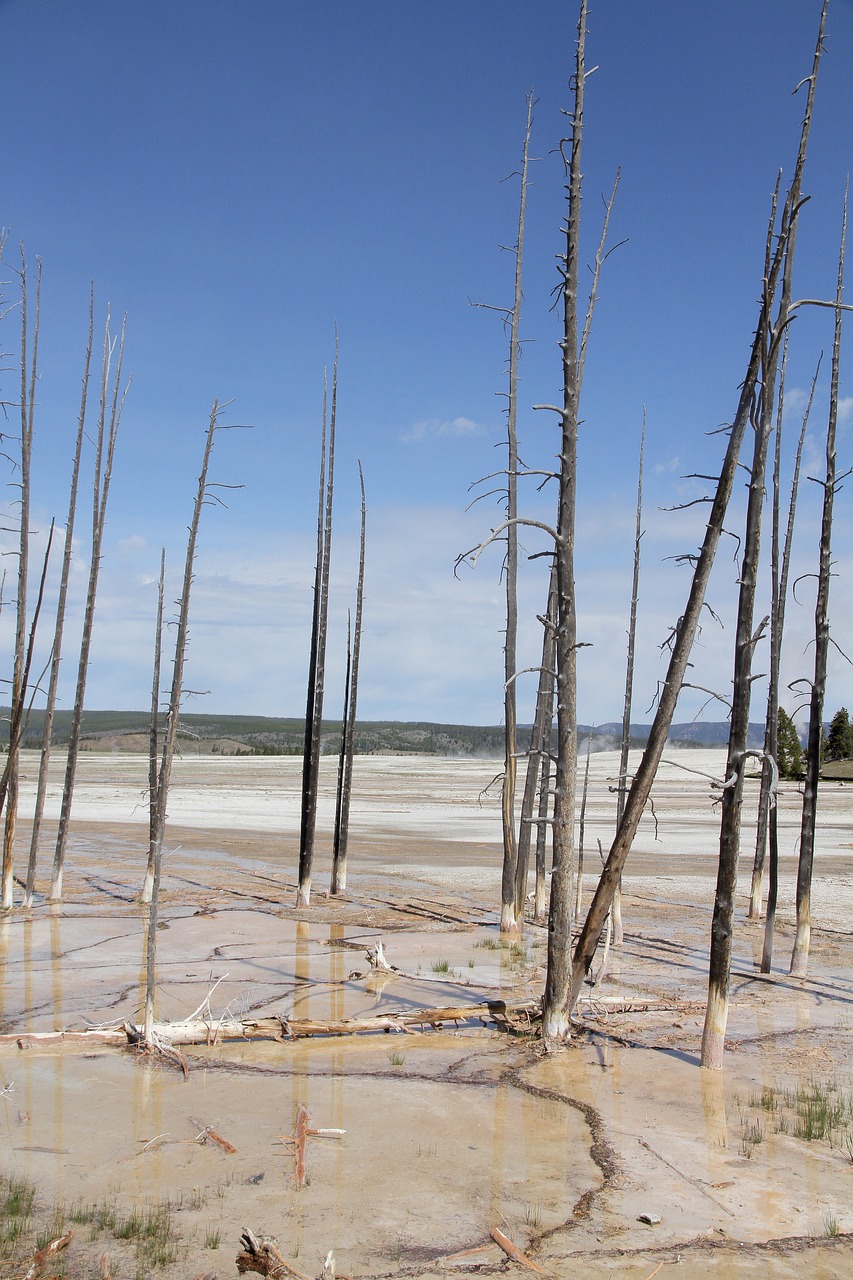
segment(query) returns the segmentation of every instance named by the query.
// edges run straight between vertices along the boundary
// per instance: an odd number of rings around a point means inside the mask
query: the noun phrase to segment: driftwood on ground
[[[541,1016],[541,1002],[533,999],[511,1003],[498,999],[463,1005],[394,1010],[372,1016],[331,1019],[289,1018],[285,1016],[233,1019],[193,1018],[180,1022],[155,1024],[153,1035],[163,1052],[173,1055],[177,1065],[185,1070],[185,1059],[172,1048],[176,1045],[210,1045],[231,1040],[267,1039],[284,1042],[302,1038],[326,1036],[350,1036],[377,1032],[415,1034],[422,1028],[442,1029],[446,1025],[468,1022],[512,1032],[529,1031]],[[144,1044],[142,1029],[127,1021],[122,1027],[58,1031],[0,1034],[0,1046],[14,1044],[21,1050],[62,1045],[90,1046],[94,1044],[119,1047]],[[657,1012],[690,1012],[700,1007],[697,1003],[669,999],[625,998],[618,996],[591,996],[580,1003],[580,1009],[592,1016]],[[207,1136],[218,1141],[208,1129]]]

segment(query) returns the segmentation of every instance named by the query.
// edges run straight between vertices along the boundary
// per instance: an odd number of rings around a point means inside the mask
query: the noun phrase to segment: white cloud
[[[399,436],[403,443],[418,443],[430,440],[486,435],[489,429],[483,425],[463,416],[448,420],[435,418],[425,419],[418,422]]]

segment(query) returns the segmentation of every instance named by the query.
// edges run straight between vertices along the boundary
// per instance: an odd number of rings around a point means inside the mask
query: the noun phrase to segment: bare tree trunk
[[[767,277],[752,351],[711,508],[703,544],[697,558],[687,604],[676,629],[669,666],[646,747],[628,795],[625,810],[575,950],[572,979],[571,1008],[576,1003],[594,955],[613,896],[651,790],[683,682],[738,465],[738,459],[762,363],[762,357],[770,321],[768,306],[774,295],[798,214],[802,174],[805,161],[826,12],[826,0],[824,2],[795,171],[786,207],[785,230],[776,243]]]
[[[159,806],[158,802],[159,716],[160,689],[165,582],[165,548],[162,548],[158,593],[158,602],[156,619],[152,687],[151,713],[149,731],[149,851],[146,872],[140,896],[140,902],[146,904],[151,903],[154,885],[158,816]]]
[[[640,550],[642,534],[642,497],[644,450],[646,427],[646,416],[644,408],[639,461],[632,587],[626,667],[626,677],[617,796],[617,831],[622,819],[628,787],[627,778],[630,745],[633,684],[640,560]],[[617,947],[623,945],[621,875],[614,894],[611,910],[612,928],[612,944]]]
[[[35,317],[31,357],[28,351],[27,269],[23,246],[21,246],[21,386],[20,413],[21,429],[20,452],[20,530],[14,661],[10,703],[12,721],[21,719],[27,694],[23,679],[27,634],[27,583],[29,568],[31,469],[32,442],[40,311],[41,263],[38,263]],[[13,905],[13,856],[18,804],[18,770],[19,746],[10,727],[10,736],[7,762],[8,776],[3,846],[2,871],[0,875],[0,909],[10,909]]]
[[[543,619],[543,646],[530,750],[527,763],[519,829],[515,910],[517,918],[522,918],[526,898],[530,849],[534,825],[537,833],[536,887],[534,897],[534,919],[543,919],[545,904],[545,849],[547,830],[554,687],[554,635],[556,623],[556,566],[552,558],[547,609]],[[532,817],[538,783],[540,779],[540,799],[537,821]]]
[[[557,587],[556,668],[557,705],[557,743],[553,835],[554,858],[549,913],[546,983],[543,999],[543,1037],[547,1040],[565,1040],[570,1030],[572,883],[575,867],[574,831],[577,747],[576,610],[574,572],[574,539],[576,496],[576,469],[580,382],[578,332],[578,274],[581,184],[581,158],[585,88],[585,53],[587,0],[581,0],[573,87],[574,104],[567,171],[567,207],[565,252],[560,269],[563,298],[563,393],[558,510],[555,552]]]
[[[211,411],[188,540],[182,589],[178,605],[178,616],[171,690],[156,790],[156,811],[153,824],[153,876],[146,942],[146,991],[144,1021],[145,1040],[151,1042],[155,1013],[156,951],[156,936],[163,843],[166,822],[168,794],[178,728],[183,690],[183,676],[187,647],[190,598],[201,510],[209,493],[207,474],[216,431],[220,428],[218,421],[220,411],[218,401],[214,401]]]
[[[781,449],[788,334],[786,330],[778,397],[773,482],[772,523],[770,656],[764,745],[765,757],[763,761],[757,825],[756,845],[748,917],[758,919],[761,913],[765,850],[771,825],[778,832],[778,825],[772,817],[773,802],[771,792],[773,772],[771,760],[778,761],[779,677],[790,561],[802,452],[821,361],[818,362],[801,428],[795,458],[784,548],[780,556],[780,495]],[[765,927],[765,958],[769,969],[772,946],[773,923]],[[771,876],[775,865],[778,872],[778,845],[775,864],[771,858]]]
[[[792,270],[796,235],[795,210],[800,198],[800,186],[796,176],[783,213],[781,239],[785,244],[781,293],[776,324],[768,327],[762,363],[762,375],[753,418],[755,436],[740,579],[729,746],[721,808],[720,853],[711,936],[708,997],[702,1041],[701,1066],[710,1069],[722,1068],[727,1020],[733,920],[739,850],[744,771],[747,747],[753,654],[768,618],[753,633],[754,605],[760,547],[760,531],[765,488],[766,458],[772,424],[779,361],[785,334],[790,319]],[[767,240],[767,263],[769,269],[775,219],[775,208]],[[768,294],[765,307],[768,314],[774,299]]]
[[[10,747],[0,779],[0,813],[6,803],[11,781],[16,767],[17,754],[28,722],[33,702],[38,691],[47,666],[32,686],[30,680],[34,650],[42,604],[54,532],[54,521],[51,522],[36,601],[25,649],[21,680],[24,696],[14,704],[10,719]],[[29,692],[29,703],[25,696]]]
[[[534,899],[534,919],[538,922],[544,922],[548,905],[546,888],[547,878],[547,868],[546,864],[548,827],[554,819],[548,817],[551,809],[551,745],[553,734],[553,708],[555,693],[553,683],[548,692],[548,702],[545,728],[547,745],[541,757],[541,766],[536,847],[536,865]]]
[[[576,887],[573,916],[574,921],[579,918],[582,907],[585,828],[588,793],[592,728],[587,737],[584,777],[582,790],[578,829],[578,845]]]
[[[315,573],[315,600],[303,765],[302,812],[297,900],[297,906],[306,906],[310,904],[311,881],[315,838],[324,691],[330,561],[336,410],[338,353],[337,340],[333,377],[328,450],[328,471],[325,487],[325,513],[323,507],[323,477],[326,466],[325,433],[325,412],[318,519],[318,561]]]
[[[352,629],[351,616],[348,609],[347,620],[347,649],[344,696],[338,766],[335,818],[330,892],[335,895],[340,891],[339,880],[340,863],[339,858],[339,849],[342,818],[344,779],[347,748],[352,657]]]
[[[753,653],[769,619],[765,619],[753,633],[754,606],[760,550],[760,537],[766,466],[775,390],[776,361],[773,353],[774,339],[782,335],[770,329],[768,357],[764,363],[757,410],[753,424],[755,435],[741,567],[736,634],[731,719],[725,781],[721,804],[720,852],[711,938],[708,997],[700,1063],[705,1069],[722,1067],[727,1018],[734,902],[736,888],[745,759],[748,735]],[[782,303],[780,320],[787,322],[787,298]]]
[[[838,482],[836,478],[836,439],[843,298],[843,285],[847,214],[847,198],[845,194],[837,284],[829,414],[826,444],[826,458],[817,599],[815,609],[815,656],[814,677],[811,687],[806,774],[803,802],[796,902],[796,934],[790,969],[791,976],[802,978],[807,977],[810,945],[810,904],[821,751],[823,710],[828,652],[830,643],[829,602],[831,571],[831,542],[834,496]]]
[[[71,478],[63,557],[57,603],[52,658],[43,727],[41,754],[28,863],[24,905],[31,906],[34,894],[40,836],[45,802],[52,741],[52,729],[56,702],[73,543],[74,525],[76,516],[78,487],[93,342],[93,322],[94,296],[90,293],[88,336],[85,355],[80,406]]]
[[[122,323],[113,387],[110,394],[110,373],[115,341],[110,338],[108,310],[104,336],[99,415],[93,488],[93,514],[91,558],[74,705],[69,738],[65,779],[53,866],[50,896],[51,901],[61,901],[64,864],[73,796],[81,730],[103,538],[116,439],[127,388],[119,399],[126,321]]]
[[[517,482],[518,478],[517,401],[524,233],[526,208],[529,143],[532,123],[533,92],[527,97],[527,116],[521,170],[520,199],[515,271],[514,301],[510,320],[509,381],[507,423],[508,451],[507,482],[506,627],[504,653],[505,658],[504,687],[505,756],[502,792],[502,819],[503,853],[501,916],[500,929],[502,933],[513,933],[523,927],[523,898],[519,912],[516,899],[516,879],[518,860],[515,817],[517,742],[517,693],[516,689],[518,609],[517,595],[518,559],[518,525]]]
[[[342,746],[342,756],[339,780],[339,799],[336,817],[331,888],[333,894],[345,891],[347,878],[347,862],[348,828],[351,796],[355,732],[357,716],[357,699],[363,607],[363,600],[366,534],[366,503],[362,467],[359,461],[359,473],[361,492],[361,535],[355,621],[351,667],[348,654],[347,694],[345,702],[345,730]]]

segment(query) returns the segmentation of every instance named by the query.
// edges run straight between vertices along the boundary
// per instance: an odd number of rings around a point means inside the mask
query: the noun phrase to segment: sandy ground
[[[853,791],[839,783],[822,789],[809,980],[788,978],[799,806],[795,788],[785,787],[779,803],[783,859],[774,973],[758,974],[763,927],[744,918],[751,866],[753,790],[746,803],[726,1067],[716,1074],[698,1069],[718,828],[708,777],[720,777],[721,752],[673,752],[655,788],[655,814],[644,817],[625,879],[626,946],[612,954],[608,978],[579,1014],[571,1047],[545,1056],[536,1042],[470,1023],[421,1034],[263,1043],[247,1041],[188,1050],[189,1076],[126,1051],[42,1048],[29,1034],[135,1018],[140,1008],[145,911],[135,904],[144,865],[147,821],[144,759],[88,755],[81,762],[64,902],[0,919],[0,1029],[15,1037],[0,1048],[0,1174],[29,1178],[39,1190],[32,1223],[71,1225],[76,1235],[63,1257],[67,1276],[95,1276],[105,1251],[114,1276],[233,1276],[241,1231],[268,1235],[295,1270],[317,1276],[328,1248],[350,1275],[498,1273],[509,1265],[488,1234],[498,1226],[552,1276],[621,1276],[853,1276],[853,1116],[851,1112]],[[175,1021],[195,1011],[210,990],[213,1015],[279,1014],[328,1018],[542,993],[546,931],[530,923],[520,944],[502,946],[496,926],[500,867],[499,799],[493,761],[369,757],[356,760],[349,890],[343,903],[326,898],[334,762],[325,771],[313,906],[293,910],[300,767],[296,760],[198,757],[179,762],[172,799],[158,948],[158,1015]],[[160,1269],[137,1241],[117,1239],[104,1206],[120,1215],[169,1200],[175,1256]],[[616,758],[593,756],[585,838],[588,867],[612,833]],[[828,1140],[798,1137],[797,1087],[841,1101],[845,1113]],[[306,1187],[296,1188],[287,1137],[299,1105],[307,1106],[314,1126],[346,1129],[344,1137],[309,1141]],[[372,983],[363,952],[378,937],[407,977]],[[34,1246],[31,1235],[0,1247],[0,1276],[24,1276]],[[47,881],[62,774],[57,762],[39,882]],[[36,761],[26,761],[19,839],[23,866]],[[613,1013],[613,1001],[652,998],[670,1005],[652,1012]],[[194,1141],[210,1124],[238,1150]],[[104,1224],[77,1222],[95,1204]]]

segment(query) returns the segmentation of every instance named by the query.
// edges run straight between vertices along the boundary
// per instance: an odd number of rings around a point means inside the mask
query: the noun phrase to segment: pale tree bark
[[[52,729],[56,703],[73,544],[78,489],[93,342],[93,325],[94,297],[90,290],[88,339],[85,353],[80,406],[71,476],[68,510],[57,603],[51,664],[43,726],[41,753],[30,845],[24,902],[25,907],[31,906],[34,896],[40,836],[45,803],[52,742]]]
[[[50,901],[59,901],[62,897],[63,875],[75,781],[96,600],[108,500],[116,441],[127,388],[120,394],[121,377],[126,321],[122,324],[114,375],[111,380],[112,361],[117,342],[110,336],[108,309],[104,334],[99,411],[93,484],[93,508],[91,556],[74,703],[69,737],[64,785],[51,880]]]
[[[767,271],[757,329],[710,512],[703,543],[697,557],[686,607],[675,631],[668,669],[647,744],[627,797],[623,818],[615,837],[574,953],[571,999],[571,1008],[578,1000],[599,940],[612,898],[648,799],[670,728],[692,648],[737,469],[738,459],[760,373],[770,319],[769,306],[775,295],[787,251],[797,221],[802,174],[805,161],[826,12],[825,0],[822,14],[795,170],[783,218],[783,229],[776,242]]]
[[[37,597],[29,630],[29,637],[25,645],[21,679],[24,696],[15,703],[11,710],[10,723],[10,747],[7,753],[5,766],[0,774],[0,814],[6,803],[21,741],[25,732],[34,700],[41,687],[41,682],[46,671],[47,665],[33,684],[31,680],[32,662],[53,540],[54,524],[52,520],[50,527],[43,562]],[[13,880],[10,861],[9,868],[9,885],[10,899],[7,910],[14,905],[11,897]],[[2,590],[0,590],[0,607],[2,604]]]
[[[547,876],[548,828],[553,823],[552,814],[551,772],[552,760],[551,751],[553,732],[555,690],[553,682],[547,692],[548,699],[545,723],[545,749],[541,757],[541,770],[539,786],[538,817],[536,836],[534,905],[534,919],[539,923],[546,921],[548,905]]]
[[[363,609],[364,579],[366,540],[366,503],[362,467],[359,461],[359,474],[361,493],[361,532],[355,620],[351,657],[348,643],[348,655],[344,723],[336,812],[331,889],[332,894],[345,892],[347,879],[347,855],[355,734],[357,715],[357,700]]]
[[[27,267],[23,244],[21,250],[21,362],[20,418],[21,428],[19,458],[20,476],[20,534],[18,558],[15,643],[10,705],[12,724],[16,719],[20,723],[27,694],[23,676],[27,636],[27,584],[29,569],[31,462],[40,313],[41,265],[38,261],[35,315],[32,333],[32,350],[29,346]],[[6,768],[8,773],[3,845],[2,870],[0,874],[0,909],[10,909],[13,905],[13,859],[18,803],[19,745],[11,726]]]
[[[521,918],[526,900],[530,851],[534,827],[536,831],[536,866],[534,900],[534,920],[541,921],[545,916],[545,852],[547,837],[549,788],[555,671],[554,666],[554,637],[556,622],[556,568],[552,557],[547,611],[541,619],[543,626],[543,646],[529,756],[527,761],[519,827],[516,884],[516,916]],[[533,815],[538,782],[540,799],[537,819]]]
[[[790,968],[791,976],[805,978],[808,972],[811,920],[811,893],[820,765],[823,711],[828,653],[830,642],[829,605],[831,570],[831,543],[834,496],[839,482],[836,470],[836,434],[837,430],[840,350],[843,308],[843,286],[847,215],[847,198],[845,194],[837,284],[829,414],[826,441],[826,456],[817,597],[815,609],[815,647],[814,676],[811,683],[806,774],[803,800],[796,900],[796,933]]]
[[[588,796],[591,747],[594,726],[588,732],[586,748],[585,762],[578,827],[577,871],[573,912],[573,918],[578,920],[582,908],[585,841],[586,812]]]
[[[508,366],[509,380],[507,418],[508,459],[507,468],[507,548],[505,570],[506,612],[504,691],[505,755],[502,791],[502,821],[503,853],[500,931],[511,934],[523,927],[524,899],[518,908],[516,889],[518,854],[515,813],[517,758],[517,691],[516,687],[518,611],[517,594],[518,564],[518,512],[517,493],[518,469],[517,411],[524,238],[526,208],[529,148],[532,120],[533,92],[527,97],[527,118],[522,157],[518,230],[515,258],[514,302],[510,318],[510,337]]]
[[[325,405],[318,510],[318,543],[315,576],[315,596],[309,671],[302,790],[302,808],[297,898],[297,906],[309,906],[315,839],[325,675],[325,666],[331,545],[337,386],[338,353],[337,336],[329,420],[328,455],[326,450]]]
[[[156,788],[156,811],[153,817],[153,877],[146,938],[146,989],[144,1023],[144,1034],[147,1042],[151,1041],[155,1015],[156,957],[156,935],[163,846],[171,772],[174,758],[183,692],[183,677],[188,641],[189,610],[199,525],[202,508],[211,495],[207,475],[216,432],[225,428],[219,423],[220,407],[218,401],[214,401],[210,415],[193,513],[189,531],[182,589],[178,604],[177,628],[170,697],[162,743],[162,750]]]
[[[625,689],[619,771],[617,783],[617,810],[616,825],[617,831],[624,812],[628,785],[627,781],[630,739],[638,598],[641,542],[642,536],[642,500],[644,451],[646,428],[646,416],[644,408],[639,460],[632,586],[628,636]],[[612,931],[612,945],[622,946],[624,938],[622,910],[621,876],[615,890],[611,909]]]
[[[158,601],[156,617],[152,685],[152,693],[149,732],[149,850],[146,872],[139,900],[144,904],[150,903],[153,895],[159,806],[158,805],[159,715],[165,580],[165,548],[162,548],[158,591]]]
[[[801,461],[806,432],[821,363],[819,358],[802,423],[795,457],[784,547],[779,572],[778,565],[780,438],[778,434],[774,475],[774,562],[772,587],[771,652],[767,714],[768,722],[765,745],[765,753],[778,763],[779,731],[779,676],[789,574]],[[778,893],[778,806],[769,806],[768,820],[769,867],[767,904],[761,965],[761,972],[769,973],[771,969]],[[751,901],[757,898],[758,915],[761,902],[761,867],[754,868]],[[770,769],[769,761],[765,758],[762,771],[762,790],[769,789],[769,782],[765,785],[765,775]],[[777,432],[781,427],[781,403],[780,399],[780,416]],[[756,865],[759,858],[756,848]]]
[[[777,402],[771,518],[771,583],[770,648],[763,763],[756,826],[756,841],[748,918],[759,919],[762,909],[764,870],[773,805],[771,790],[773,770],[770,760],[776,761],[778,750],[778,715],[779,677],[791,549],[802,451],[818,375],[816,370],[803,419],[795,459],[784,549],[780,541],[781,464],[785,384],[789,330],[785,334]]]

